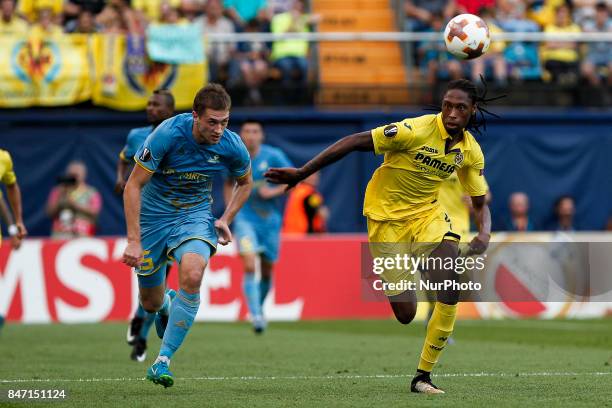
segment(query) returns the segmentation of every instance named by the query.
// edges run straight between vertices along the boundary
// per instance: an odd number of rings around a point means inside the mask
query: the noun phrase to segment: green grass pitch
[[[8,389],[66,389],[69,397],[63,402],[35,403],[35,407],[217,407],[234,406],[267,407],[307,406],[324,407],[394,406],[487,407],[612,406],[612,320],[562,321],[457,321],[454,337],[457,343],[447,347],[435,372],[434,382],[448,393],[441,396],[411,395],[408,385],[416,366],[425,331],[422,321],[405,327],[393,321],[343,321],[272,323],[264,336],[255,336],[247,324],[197,323],[172,362],[171,368],[175,376],[175,386],[167,389],[144,380],[145,372],[159,349],[159,341],[152,329],[147,360],[141,364],[129,360],[130,347],[125,343],[126,324],[116,323],[77,325],[6,325],[0,333],[0,389],[5,396]],[[10,403],[0,398],[0,406],[33,406],[25,403]]]

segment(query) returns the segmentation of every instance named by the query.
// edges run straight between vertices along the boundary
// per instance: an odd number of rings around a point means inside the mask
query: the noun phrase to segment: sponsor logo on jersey
[[[445,163],[437,159],[433,159],[429,156],[424,155],[424,154],[420,152],[416,154],[415,159],[418,162],[422,163],[422,164],[449,174],[452,174],[455,169],[455,166]]]

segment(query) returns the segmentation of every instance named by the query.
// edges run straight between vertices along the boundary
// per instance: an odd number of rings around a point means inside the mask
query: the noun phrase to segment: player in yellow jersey
[[[11,240],[11,244],[14,249],[19,249],[22,239],[27,235],[27,231],[24,225],[22,217],[21,194],[13,168],[13,163],[10,155],[7,151],[0,149],[0,180],[6,187],[8,200],[12,210],[12,214],[5,202],[4,198],[0,191],[0,215],[6,224]],[[0,314],[0,327],[2,327],[5,318]],[[0,234],[0,245],[2,243]]]
[[[471,197],[479,233],[470,243],[470,254],[481,254],[486,250],[490,237],[490,213],[485,201],[486,187],[483,176],[484,158],[480,147],[467,128],[477,127],[478,102],[484,102],[473,82],[463,79],[450,82],[444,95],[440,114],[420,116],[345,137],[326,149],[300,168],[272,168],[265,174],[270,182],[292,186],[322,168],[340,159],[352,151],[373,151],[377,154],[384,154],[384,162],[374,173],[365,193],[364,214],[367,218],[368,236],[371,253],[392,255],[398,244],[407,245],[411,252],[424,253],[430,257],[457,258],[460,235],[454,232],[438,201],[438,191],[443,180],[456,172],[464,189]],[[411,382],[411,392],[439,394],[444,392],[431,383],[430,374],[453,330],[459,296],[459,291],[438,291],[436,304],[429,324],[416,375]],[[411,323],[416,313],[417,304],[414,290],[384,290],[397,320],[403,324]],[[381,277],[386,284],[410,279],[409,271],[392,269],[383,271]],[[457,281],[459,276],[450,270],[432,268],[426,272],[438,281],[447,280]]]

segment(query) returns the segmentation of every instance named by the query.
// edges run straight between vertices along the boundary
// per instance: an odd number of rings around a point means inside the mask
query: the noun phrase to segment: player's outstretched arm
[[[126,184],[123,196],[124,198],[124,207],[126,222],[128,244],[124,252],[123,258],[123,262],[130,266],[135,267],[139,265],[143,254],[140,237],[140,223],[141,193],[142,187],[149,181],[153,173],[146,170],[139,165],[136,165],[133,170]]]
[[[219,236],[219,243],[225,245],[231,242],[232,238],[229,226],[238,212],[250,196],[253,185],[253,181],[250,169],[247,174],[237,179],[234,186],[229,199],[226,199],[226,208],[223,214],[219,219],[214,222]]]
[[[475,216],[475,221],[478,228],[478,235],[471,241],[469,246],[470,248],[468,255],[477,254],[481,254],[485,252],[489,243],[491,231],[491,217],[489,208],[486,201],[486,195],[481,196],[472,196],[471,198]]]
[[[18,234],[19,239],[23,239],[28,233],[23,221],[22,210],[22,202],[20,189],[19,184],[16,182],[6,187],[7,193],[7,197],[13,213],[15,220],[15,224],[18,229]]]
[[[294,186],[299,182],[322,168],[339,160],[352,151],[374,151],[374,145],[371,133],[372,132],[368,131],[346,136],[327,148],[300,168],[271,168],[265,173],[265,177],[272,183],[277,184],[286,184],[290,187]]]

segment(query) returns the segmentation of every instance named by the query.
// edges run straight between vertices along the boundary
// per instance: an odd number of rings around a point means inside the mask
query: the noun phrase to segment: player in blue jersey
[[[117,165],[117,176],[115,186],[115,192],[119,194],[123,193],[127,177],[134,163],[134,157],[137,151],[151,132],[160,124],[165,120],[173,116],[175,103],[173,95],[169,90],[163,89],[157,89],[153,93],[148,100],[146,109],[147,119],[149,126],[132,129],[128,134],[125,144],[119,155],[119,159]],[[146,357],[147,341],[149,331],[155,319],[155,314],[147,313],[139,303],[128,328],[127,337],[127,343],[133,347],[130,355],[131,359],[140,362],[144,362]],[[172,264],[168,264],[166,269],[168,273]],[[175,292],[169,292],[171,296]]]
[[[125,144],[119,155],[119,159],[117,163],[116,172],[115,192],[119,194],[123,194],[127,178],[134,162],[134,156],[149,134],[161,123],[174,115],[175,103],[174,97],[170,91],[166,89],[156,89],[148,100],[146,110],[148,126],[131,129],[126,138]]]
[[[265,321],[263,315],[263,304],[271,286],[271,278],[274,264],[278,257],[279,242],[282,223],[282,209],[279,196],[284,195],[285,185],[272,185],[266,182],[263,174],[271,167],[290,167],[291,163],[283,152],[279,149],[262,143],[264,139],[264,133],[262,124],[255,120],[248,120],[243,123],[240,131],[240,135],[249,152],[252,162],[253,189],[247,202],[237,215],[232,225],[244,267],[243,289],[252,321],[255,333],[262,333],[265,328]],[[256,261],[259,254],[261,277],[258,283],[255,277]],[[228,178],[229,186],[226,182],[226,191],[231,188],[232,180]]]
[[[169,368],[171,358],[180,346],[193,323],[200,304],[200,289],[205,267],[216,250],[217,243],[225,245],[232,240],[229,225],[248,198],[252,188],[250,159],[246,148],[238,135],[226,129],[229,119],[230,97],[219,84],[210,84],[196,93],[192,114],[180,114],[161,123],[140,148],[135,157],[136,164],[126,185],[124,197],[128,244],[123,255],[123,262],[134,268],[138,277],[140,302],[147,312],[161,314],[170,312],[158,357],[147,372],[147,379],[166,387],[173,386],[174,380]],[[237,180],[222,217],[214,219],[211,209],[212,178],[226,172]],[[179,277],[179,289],[173,301],[165,291],[165,267],[170,258],[178,261]]]

